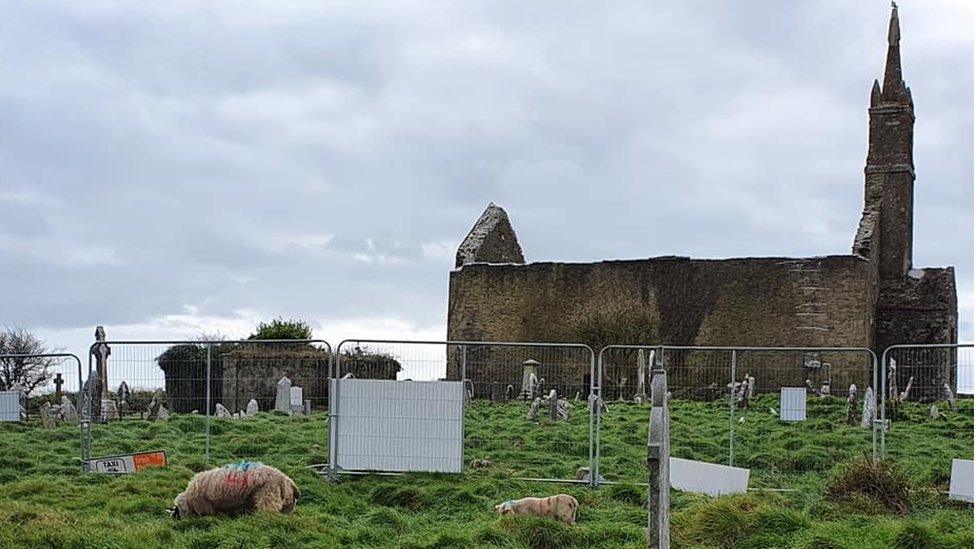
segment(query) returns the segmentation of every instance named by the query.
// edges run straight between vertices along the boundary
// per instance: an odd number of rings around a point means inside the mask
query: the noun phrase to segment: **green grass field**
[[[205,469],[202,416],[178,416],[165,424],[131,420],[93,428],[93,455],[165,448],[171,465],[118,478],[80,473],[77,426],[45,430],[36,425],[0,424],[0,547],[579,547],[642,547],[645,520],[645,489],[624,483],[594,488],[512,480],[512,476],[572,477],[588,457],[588,422],[582,407],[577,405],[571,423],[527,422],[524,404],[489,405],[478,401],[468,410],[465,460],[488,458],[493,462],[488,469],[466,469],[463,474],[347,478],[338,486],[324,481],[305,466],[328,461],[326,417],[296,418],[265,414],[247,421],[214,421],[213,454],[217,465],[244,457],[277,466],[292,476],[304,495],[293,516],[251,516],[173,521],[165,511],[195,471]],[[716,498],[676,492],[672,494],[672,541],[675,547],[807,548],[854,547],[973,547],[973,507],[946,499],[951,458],[972,457],[973,401],[962,400],[958,411],[944,409],[949,419],[930,420],[927,406],[908,406],[888,437],[889,454],[910,483],[907,516],[897,516],[878,501],[861,495],[838,503],[824,496],[832,479],[855,459],[870,454],[870,432],[846,425],[843,400],[810,400],[807,422],[782,425],[770,411],[778,399],[764,395],[748,411],[737,415],[735,465],[753,468],[751,487],[785,488],[793,491],[754,491],[742,496]],[[729,410],[721,403],[672,402],[672,452],[673,456],[728,463]],[[639,481],[643,478],[648,407],[611,403],[602,431],[602,472],[608,480]],[[568,492],[580,501],[579,523],[573,528],[548,520],[499,518],[491,507],[504,499]]]

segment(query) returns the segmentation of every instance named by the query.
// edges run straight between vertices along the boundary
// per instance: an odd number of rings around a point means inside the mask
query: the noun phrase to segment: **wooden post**
[[[647,448],[648,488],[648,549],[670,549],[670,529],[670,489],[669,466],[670,453],[669,442],[669,417],[666,373],[662,370],[655,370],[651,384],[651,401],[652,407],[649,422],[649,432]]]

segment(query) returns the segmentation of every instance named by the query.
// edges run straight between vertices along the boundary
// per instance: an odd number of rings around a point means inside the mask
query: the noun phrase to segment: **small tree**
[[[312,331],[310,327],[306,322],[299,320],[287,320],[279,317],[267,323],[263,322],[258,324],[256,333],[251,335],[248,339],[253,340],[303,340],[312,339]]]
[[[57,359],[53,358],[21,357],[0,358],[0,390],[8,390],[17,384],[21,386],[25,394],[29,395],[35,388],[42,386],[53,377],[51,370]],[[0,333],[0,355],[35,355],[50,352],[44,342],[40,338],[24,328],[7,328]]]

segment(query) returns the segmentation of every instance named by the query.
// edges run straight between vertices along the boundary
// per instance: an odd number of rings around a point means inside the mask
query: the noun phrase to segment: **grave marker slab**
[[[953,459],[952,464],[949,493],[949,499],[953,500],[966,501],[972,503],[974,502],[974,460]]]
[[[806,388],[797,388],[781,387],[780,415],[780,420],[786,422],[806,421]]]

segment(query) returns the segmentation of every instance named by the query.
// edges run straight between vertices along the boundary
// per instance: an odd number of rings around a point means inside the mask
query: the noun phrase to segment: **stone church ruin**
[[[455,270],[450,273],[447,340],[456,341],[584,342],[597,349],[609,343],[630,343],[705,346],[861,347],[880,351],[895,343],[955,343],[957,339],[957,300],[954,267],[917,268],[912,265],[915,170],[913,160],[914,102],[901,74],[899,13],[894,8],[889,22],[887,58],[882,82],[875,81],[870,93],[867,161],[864,170],[864,210],[853,240],[852,253],[801,258],[783,257],[700,259],[673,256],[631,260],[609,260],[592,263],[526,262],[508,215],[501,207],[490,203],[457,250]],[[475,384],[519,383],[521,369],[513,356],[511,365],[467,371]],[[870,369],[862,368],[833,382],[842,393],[851,383],[867,388]],[[580,386],[589,385],[589,364],[577,364],[562,373]],[[779,382],[803,387],[803,360],[796,373]],[[944,359],[950,366],[955,356],[947,350]],[[682,379],[668,372],[677,387]]]

